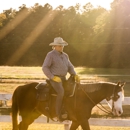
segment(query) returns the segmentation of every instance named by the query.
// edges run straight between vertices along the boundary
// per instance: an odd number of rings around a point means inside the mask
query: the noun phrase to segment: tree
[[[6,15],[3,13],[1,13],[0,16],[0,28],[3,27],[4,23],[4,22],[6,19]]]

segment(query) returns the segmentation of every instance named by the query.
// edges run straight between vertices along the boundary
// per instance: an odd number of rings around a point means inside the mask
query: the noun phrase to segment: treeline
[[[46,55],[48,51],[50,51],[49,43],[53,42],[55,37],[59,36],[69,43],[69,46],[65,47],[64,50],[69,56],[72,63],[76,66],[98,67],[109,68],[130,68],[130,62],[129,58],[130,54],[130,9],[130,0],[114,0],[111,4],[111,10],[109,11],[101,7],[94,8],[92,4],[88,3],[82,7],[78,4],[71,6],[67,9],[62,6],[59,6],[54,10],[51,5],[47,4],[43,6],[36,3],[33,7],[27,8],[24,4],[20,6],[18,11],[11,9],[3,11],[0,15],[0,65],[40,66],[41,66]]]

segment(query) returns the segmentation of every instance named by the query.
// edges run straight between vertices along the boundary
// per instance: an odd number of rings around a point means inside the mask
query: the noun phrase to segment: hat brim
[[[57,43],[53,43],[55,42],[51,43],[50,42],[49,46],[54,46],[58,45],[63,46],[67,46],[69,44],[67,42]]]

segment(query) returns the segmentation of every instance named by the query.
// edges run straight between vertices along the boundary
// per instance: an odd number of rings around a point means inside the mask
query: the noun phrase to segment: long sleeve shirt
[[[64,52],[59,52],[55,50],[53,50],[49,52],[46,57],[43,64],[42,69],[45,75],[50,79],[52,79],[55,75],[60,76],[66,76],[68,71],[70,74],[76,74],[75,69],[74,71],[74,67],[70,61],[68,55]]]

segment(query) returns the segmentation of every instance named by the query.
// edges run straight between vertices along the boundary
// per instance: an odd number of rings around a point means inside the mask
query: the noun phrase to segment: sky
[[[66,8],[70,7],[71,6],[75,6],[77,2],[78,3],[82,5],[81,6],[86,4],[86,3],[90,2],[94,7],[101,6],[109,10],[110,8],[110,3],[114,1],[112,0],[68,0],[70,1],[64,0],[2,0],[0,3],[0,13],[4,12],[2,11],[4,10],[11,9],[9,8],[17,9],[23,4],[25,4],[27,8],[28,7],[34,6],[35,3],[39,3],[41,5],[46,5],[44,4],[48,3],[54,8],[55,8],[60,5],[62,5]]]

